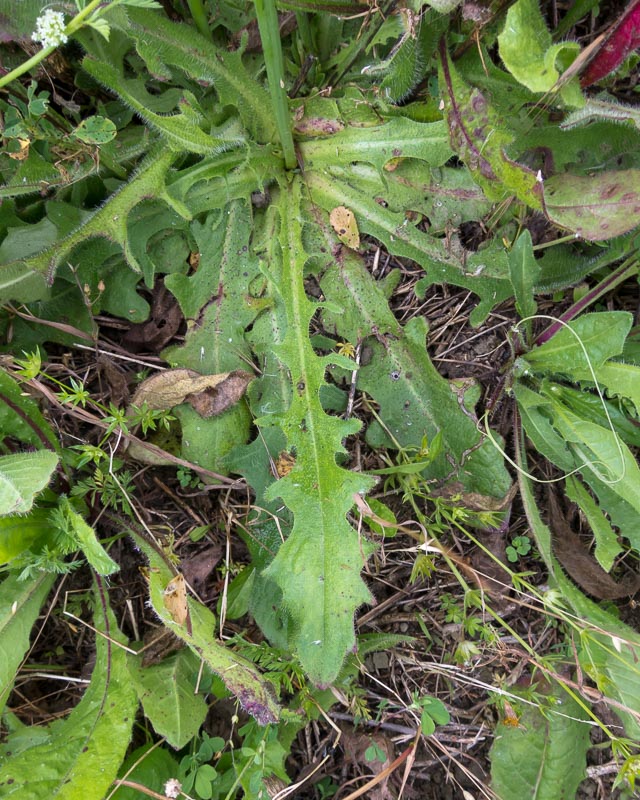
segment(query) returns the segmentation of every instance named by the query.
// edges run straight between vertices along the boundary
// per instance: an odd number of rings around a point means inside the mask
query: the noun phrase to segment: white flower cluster
[[[68,38],[65,33],[65,25],[63,13],[47,9],[36,21],[36,28],[31,37],[33,41],[42,43],[43,48],[52,47],[56,47],[67,42]]]
[[[165,784],[165,797],[172,799],[177,798],[181,792],[181,784],[176,778],[170,778]]]

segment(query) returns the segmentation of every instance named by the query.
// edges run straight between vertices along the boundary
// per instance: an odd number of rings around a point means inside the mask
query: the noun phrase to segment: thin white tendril
[[[613,480],[608,479],[597,470],[595,464],[601,464],[608,468],[606,462],[600,460],[592,461],[587,461],[559,478],[551,479],[541,479],[522,469],[504,450],[499,444],[487,424],[488,412],[484,414],[479,422],[484,423],[484,434],[503,457],[521,474],[533,481],[542,484],[551,484],[559,482],[579,472],[585,468],[589,468],[599,480],[608,485],[613,485],[623,480],[626,475],[626,462],[620,439],[614,428],[606,403],[586,348],[578,333],[567,323],[555,317],[540,314],[527,317],[522,319],[514,326],[513,330],[517,330],[523,323],[535,319],[545,319],[559,324],[568,329],[576,339],[585,357],[588,368],[597,393],[600,400],[611,432],[615,440],[622,466],[622,474]],[[572,442],[574,451],[582,455],[581,449]],[[478,428],[482,432],[479,423]]]

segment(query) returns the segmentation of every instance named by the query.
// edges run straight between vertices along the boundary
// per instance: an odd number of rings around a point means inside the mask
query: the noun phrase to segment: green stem
[[[202,0],[187,0],[188,6],[192,17],[199,32],[208,39],[211,40],[211,32],[209,28],[207,17]]]
[[[44,59],[50,55],[56,48],[55,46],[50,46],[41,50],[21,65],[0,78],[0,88],[6,85],[16,79],[36,66]]]
[[[0,78],[0,88],[10,83],[36,66],[53,52],[57,46],[50,46],[42,49],[21,65]],[[71,36],[84,24],[86,19],[94,10],[100,6],[103,0],[92,0],[89,4],[76,15],[66,27],[64,32],[67,36]],[[103,13],[109,9],[105,8],[101,13]],[[120,0],[116,0],[116,4]]]
[[[278,17],[274,0],[254,0],[259,29],[263,47],[268,80],[276,122],[276,126],[283,149],[284,162],[287,169],[294,169],[297,165],[297,161],[293,142],[287,96],[285,91],[283,58],[282,53]]]

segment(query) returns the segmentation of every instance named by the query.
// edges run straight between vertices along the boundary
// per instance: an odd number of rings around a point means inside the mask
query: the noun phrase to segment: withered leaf
[[[640,575],[630,572],[617,581],[599,565],[581,539],[571,528],[557,498],[550,490],[548,496],[550,514],[549,518],[550,528],[553,534],[553,550],[559,562],[573,580],[590,595],[599,599],[617,599],[634,595],[640,590]]]
[[[360,242],[359,230],[354,213],[349,209],[343,206],[333,208],[330,214],[330,222],[340,240],[348,247],[352,249],[358,249]]]
[[[143,351],[157,353],[169,342],[178,331],[183,319],[183,315],[175,298],[165,287],[163,282],[157,282],[154,286],[151,303],[151,312],[150,319],[145,322],[133,324],[123,338],[122,344],[134,353]]]
[[[174,621],[181,625],[186,623],[189,613],[185,578],[182,574],[178,574],[169,582],[163,592],[163,601],[166,608]]]
[[[132,404],[139,407],[146,403],[149,408],[157,410],[170,409],[185,402],[189,403],[200,416],[208,418],[222,413],[240,400],[254,376],[248,372],[240,370],[212,375],[202,375],[192,370],[180,368],[164,371],[152,376],[141,383],[133,397]]]

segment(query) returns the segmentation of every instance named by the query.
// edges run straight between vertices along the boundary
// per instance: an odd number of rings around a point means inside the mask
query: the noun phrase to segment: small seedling
[[[506,548],[506,555],[508,560],[512,563],[518,562],[519,557],[528,555],[531,550],[531,539],[527,536],[516,536],[512,541],[511,545]]]

